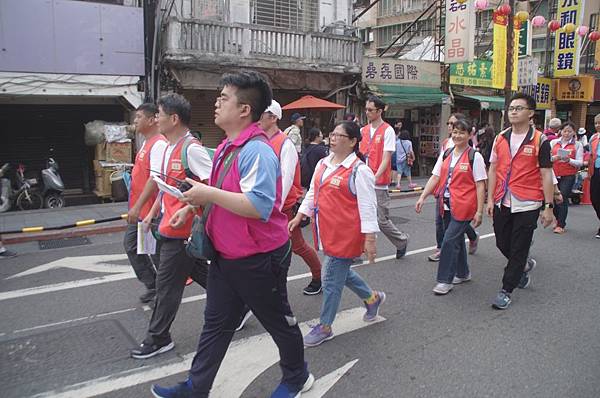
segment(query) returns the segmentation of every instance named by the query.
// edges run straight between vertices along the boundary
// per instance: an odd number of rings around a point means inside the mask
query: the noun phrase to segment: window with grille
[[[319,7],[318,0],[251,0],[251,20],[254,24],[270,26],[283,28],[300,31],[319,31]]]
[[[434,0],[380,0],[378,8],[378,16],[382,17],[398,15],[419,11],[426,9]]]
[[[433,18],[422,20],[413,25],[396,44],[401,46],[409,39],[412,34],[417,32],[409,44],[419,44],[421,40],[428,36],[432,36],[435,31],[435,22]],[[377,46],[380,47],[387,46],[406,29],[410,26],[411,22],[382,27],[377,29]]]

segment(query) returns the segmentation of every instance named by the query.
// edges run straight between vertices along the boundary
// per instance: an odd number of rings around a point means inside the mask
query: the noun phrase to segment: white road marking
[[[134,278],[133,270],[130,273],[105,276],[96,278],[61,283],[53,285],[49,285],[30,288],[0,293],[0,301],[28,296],[38,294],[98,284]],[[102,314],[62,321],[13,331],[13,333],[18,333],[75,322],[81,320],[92,319]],[[206,299],[206,294],[201,294],[183,298],[181,304],[190,303]],[[418,254],[436,249],[436,245],[424,248],[408,251],[405,256]],[[287,277],[288,282],[312,277],[312,273],[304,273]],[[127,308],[129,309],[120,310],[106,313],[106,315],[112,315],[127,312],[135,311],[137,308]],[[395,255],[381,257],[376,259],[375,263],[395,259]],[[485,239],[494,236],[494,233],[484,235],[480,235],[480,239]],[[369,264],[365,261],[362,263],[356,264],[352,266],[353,268]],[[151,311],[149,306],[145,305],[141,308],[145,311]],[[0,333],[0,338],[4,335]]]
[[[67,268],[91,272],[104,273],[125,273],[131,271],[131,266],[127,265],[122,265],[110,264],[114,261],[126,260],[127,256],[123,254],[111,254],[107,255],[80,256],[72,257],[67,257],[29,269],[23,272],[7,277],[6,280],[30,275],[58,268]]]
[[[302,393],[302,397],[307,398],[319,398],[324,396],[358,361],[358,359],[349,362],[345,365],[334,371],[316,380],[312,388],[306,393]]]
[[[224,359],[212,390],[211,395],[221,397],[239,397],[248,386],[261,374],[267,369],[276,364],[279,359],[278,349],[267,332],[259,335],[241,339],[232,343]],[[33,398],[80,398],[96,396],[146,383],[188,371],[195,353],[188,353],[180,360],[168,364],[157,366],[145,366],[110,375],[35,395]],[[333,325],[337,337],[347,333],[382,322],[386,319],[380,316],[376,321],[369,323],[363,322],[364,306],[339,312]],[[357,361],[355,360],[334,372],[338,377],[336,381]],[[316,324],[320,320],[314,319],[300,325],[303,334],[307,333],[311,324]],[[336,376],[326,375],[322,387],[329,386]],[[317,390],[325,392],[330,388]],[[315,398],[323,395],[314,395]]]
[[[120,310],[109,312],[92,315],[84,317],[78,318],[57,322],[41,325],[23,329],[16,330],[12,333],[22,333],[49,327],[62,325],[75,322],[105,317],[133,311],[135,311],[135,308],[127,308],[129,309]]]

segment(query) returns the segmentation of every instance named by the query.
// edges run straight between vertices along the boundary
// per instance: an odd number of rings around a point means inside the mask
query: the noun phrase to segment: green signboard
[[[487,87],[492,87],[492,62],[483,60],[475,60],[472,62],[450,64],[450,84],[470,86]]]
[[[521,23],[519,38],[519,52],[518,57],[524,57],[531,54],[531,36],[530,25],[529,20]]]

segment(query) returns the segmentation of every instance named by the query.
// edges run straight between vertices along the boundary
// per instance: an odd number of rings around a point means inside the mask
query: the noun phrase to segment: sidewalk
[[[117,217],[127,213],[127,202],[66,207],[61,209],[46,209],[26,211],[16,211],[0,214],[0,233],[4,231],[19,231],[24,228],[41,226],[46,228],[72,224],[79,221],[92,219],[96,220]],[[13,244],[43,240],[58,239],[77,236],[86,236],[124,231],[126,227],[126,222],[122,220],[108,222],[60,230],[6,234],[2,234],[2,239],[5,244]],[[402,186],[403,192],[391,191],[389,196],[393,199],[417,198],[420,194],[421,190],[409,190],[407,180],[403,179]],[[417,177],[412,180],[419,186],[423,188],[428,179]]]

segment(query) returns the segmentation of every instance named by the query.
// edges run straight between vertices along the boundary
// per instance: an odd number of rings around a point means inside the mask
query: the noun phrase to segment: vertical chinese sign
[[[556,32],[555,39],[554,64],[554,77],[563,77],[574,76],[578,74],[579,68],[581,39],[574,31],[570,33],[565,32],[564,26],[569,23],[575,24],[575,26],[580,26],[583,21],[584,13],[584,4],[585,0],[558,0],[558,9],[557,14],[562,28]]]
[[[493,15],[493,87],[499,89],[504,89],[506,80],[506,55],[508,50],[507,45],[507,34],[508,16],[502,15],[495,11]],[[515,21],[514,30],[513,53],[513,60],[512,87],[513,91],[517,89],[519,53],[519,33],[520,27],[517,21]]]
[[[475,19],[475,11],[474,2],[471,1],[461,4],[454,0],[446,0],[446,7],[445,45],[445,63],[449,64],[472,61],[474,57]]]

